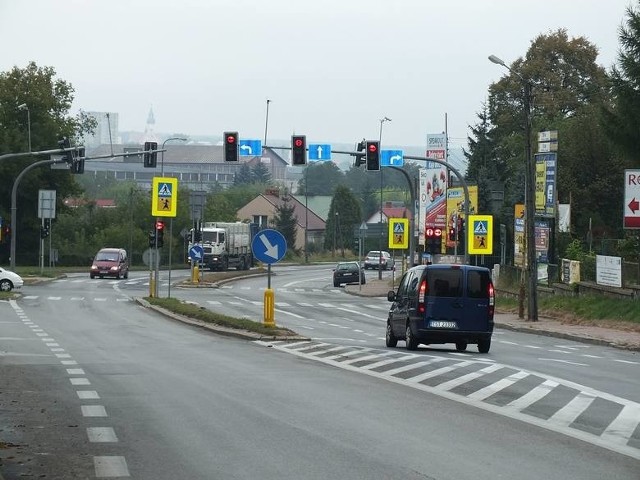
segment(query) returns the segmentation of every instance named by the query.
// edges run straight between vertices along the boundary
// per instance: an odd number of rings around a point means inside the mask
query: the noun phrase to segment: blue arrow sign
[[[380,166],[393,166],[400,167],[404,165],[404,159],[402,150],[380,150]]]
[[[308,156],[309,160],[331,160],[331,144],[310,144],[308,147]]]
[[[262,151],[262,144],[261,140],[257,139],[251,139],[247,140],[243,139],[239,139],[239,156],[257,156],[261,155]]]
[[[287,247],[285,238],[280,232],[272,229],[265,229],[258,232],[254,238],[251,246],[254,257],[265,264],[272,264],[277,262],[283,258],[286,252]]]
[[[202,246],[198,245],[193,245],[189,250],[189,257],[194,260],[200,262],[203,260],[204,256],[204,251]]]

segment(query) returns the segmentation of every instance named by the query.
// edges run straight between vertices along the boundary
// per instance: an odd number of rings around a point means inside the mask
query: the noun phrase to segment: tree
[[[258,161],[253,167],[251,173],[253,183],[268,184],[271,180],[271,174],[268,168],[264,163]]]
[[[307,164],[303,177],[299,180],[298,187],[298,192],[305,193],[310,196],[327,195],[331,195],[335,186],[344,183],[344,174],[336,164],[332,162],[315,162]]]
[[[245,185],[253,183],[253,177],[251,172],[251,168],[248,163],[243,163],[238,170],[234,177],[233,186]]]
[[[340,249],[344,258],[345,254],[345,248],[354,244],[354,226],[359,226],[362,221],[361,211],[360,206],[350,189],[343,185],[338,185],[335,189],[326,224],[324,248],[328,250]]]
[[[30,126],[32,151],[53,149],[58,147],[58,140],[62,135],[77,140],[95,127],[95,122],[82,113],[72,118],[68,113],[73,101],[73,87],[63,80],[55,78],[55,70],[51,67],[39,67],[33,61],[23,69],[16,67],[9,71],[0,73],[0,154],[28,152]],[[17,244],[17,256],[24,262],[36,263],[39,241],[40,220],[37,216],[38,189],[56,190],[57,203],[56,208],[57,213],[65,212],[63,199],[80,193],[81,189],[69,171],[52,170],[48,167],[36,167],[27,173],[21,182],[17,197],[17,225],[12,225],[12,230],[20,240]],[[25,167],[43,158],[32,158],[9,160],[0,163],[0,216],[8,219],[14,180]],[[9,249],[7,244],[0,247],[0,264],[8,261]],[[17,107],[23,104],[27,105],[29,116]]]
[[[640,141],[640,132],[637,128],[640,122],[640,10],[635,10],[629,6],[626,11],[627,16],[626,23],[620,26],[619,31],[620,47],[618,57],[618,65],[613,67],[610,75],[611,89],[613,96],[612,104],[604,108],[604,126],[609,137],[614,140],[617,147],[626,157],[637,161],[637,152]]]
[[[275,207],[275,214],[272,220],[273,227],[281,233],[285,239],[287,244],[287,250],[298,253],[295,247],[296,245],[296,239],[298,219],[295,215],[295,209],[290,196],[286,196],[282,197],[282,203]]]
[[[557,190],[560,202],[567,203],[570,197],[593,195],[595,185],[591,178],[585,183],[575,183],[576,177],[585,177],[585,157],[579,160],[580,165],[567,160],[580,157],[576,153],[577,143],[573,138],[580,133],[574,127],[579,124],[591,134],[589,158],[594,162],[588,166],[595,171],[602,171],[612,165],[612,157],[606,146],[600,142],[602,127],[600,115],[594,115],[594,107],[607,104],[607,76],[605,70],[596,63],[597,48],[583,37],[569,39],[565,29],[561,29],[535,38],[524,59],[520,58],[511,64],[509,73],[490,87],[485,119],[482,115],[475,131],[486,137],[487,144],[472,145],[470,154],[475,159],[470,171],[480,173],[484,155],[491,155],[489,167],[496,166],[499,180],[505,184],[504,207],[497,222],[513,225],[513,203],[524,203],[524,133],[523,106],[524,78],[532,84],[533,99],[531,113],[532,131],[559,130],[559,160]],[[584,221],[584,204],[574,203],[574,217]],[[611,219],[616,218],[611,211],[606,214]],[[531,144],[536,145],[534,137]]]

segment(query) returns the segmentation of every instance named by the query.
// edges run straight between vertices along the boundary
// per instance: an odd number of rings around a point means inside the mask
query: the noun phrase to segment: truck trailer
[[[193,245],[197,244],[202,247],[204,254],[200,263],[204,268],[208,268],[212,271],[216,270],[225,271],[232,267],[238,270],[248,270],[254,263],[251,247],[252,241],[258,230],[258,225],[253,223],[235,222],[203,222],[199,232],[193,229],[190,231],[189,252]]]

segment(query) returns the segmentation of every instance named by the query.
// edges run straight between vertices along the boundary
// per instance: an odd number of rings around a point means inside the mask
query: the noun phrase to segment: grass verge
[[[578,297],[558,296],[538,297],[538,309],[539,315],[553,318],[569,324],[590,325],[640,332],[640,302],[632,300],[624,300],[592,295],[582,295]],[[496,309],[502,312],[518,313],[518,299],[499,295],[496,300]]]
[[[146,297],[145,300],[152,304],[177,314],[205,322],[214,324],[229,328],[244,330],[268,336],[297,336],[297,333],[285,328],[277,327],[273,328],[264,326],[264,324],[245,318],[237,318],[224,315],[217,313],[195,304],[184,302],[174,298],[162,298]]]

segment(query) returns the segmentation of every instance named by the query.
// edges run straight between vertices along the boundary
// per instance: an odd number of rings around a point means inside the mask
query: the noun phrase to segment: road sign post
[[[260,230],[254,238],[251,245],[253,256],[258,260],[268,265],[268,273],[267,277],[268,281],[264,296],[264,324],[268,327],[275,327],[274,311],[275,299],[274,291],[271,288],[271,264],[277,262],[283,258],[286,252],[287,247],[285,238],[280,232],[270,229]]]

